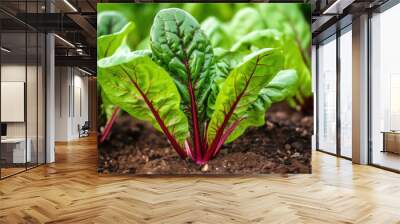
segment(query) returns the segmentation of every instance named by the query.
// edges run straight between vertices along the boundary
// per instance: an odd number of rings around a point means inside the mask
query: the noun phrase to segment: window
[[[340,101],[340,154],[345,157],[352,158],[352,34],[351,25],[341,31],[340,42]]]
[[[371,20],[371,78],[370,117],[371,123],[370,130],[372,145],[370,157],[373,164],[393,169],[400,170],[400,105],[399,101],[400,91],[400,66],[398,52],[400,52],[400,32],[396,28],[400,19],[400,5],[397,5],[379,14],[374,14]]]
[[[334,35],[318,46],[318,52],[318,115],[318,144],[317,148],[320,150],[332,153],[336,153],[336,134],[337,130],[336,125],[336,78],[337,74],[336,67],[336,36]]]

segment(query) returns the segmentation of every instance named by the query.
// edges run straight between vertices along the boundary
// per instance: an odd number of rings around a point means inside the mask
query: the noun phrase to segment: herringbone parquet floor
[[[0,223],[165,223],[216,223],[366,223],[377,224],[400,223],[400,175],[371,167],[354,165],[347,161],[317,152],[313,156],[313,175],[305,175],[222,178],[210,177],[158,177],[154,178],[119,176],[99,176],[96,172],[96,164],[97,158],[94,138],[87,138],[83,141],[57,145],[57,163],[40,167],[10,178],[0,181]]]

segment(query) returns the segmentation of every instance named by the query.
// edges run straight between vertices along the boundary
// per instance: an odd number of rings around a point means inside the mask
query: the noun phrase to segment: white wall
[[[79,138],[78,125],[83,125],[85,121],[88,121],[88,78],[84,76],[84,73],[80,72],[78,69],[70,67],[56,67],[56,75],[55,108],[55,141],[70,141]]]
[[[3,64],[1,67],[1,81],[12,81],[25,82],[26,68],[24,63],[24,65],[14,64]],[[10,137],[25,137],[25,122],[10,122],[12,123],[7,123],[7,136]],[[8,108],[1,108],[1,110],[5,110]],[[28,92],[28,96],[31,95]]]

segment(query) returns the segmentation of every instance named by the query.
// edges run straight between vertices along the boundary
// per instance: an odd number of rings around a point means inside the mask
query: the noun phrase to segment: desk
[[[25,138],[4,138],[6,139],[1,139],[1,144],[2,156],[6,161],[6,163],[20,163],[31,162],[31,148],[32,142],[30,138],[29,137],[25,143]],[[25,146],[26,142],[28,143],[26,149],[26,153],[25,150]],[[5,154],[4,156],[2,155]]]
[[[383,134],[383,151],[381,152],[390,152],[398,154],[400,154],[400,131],[384,131]]]

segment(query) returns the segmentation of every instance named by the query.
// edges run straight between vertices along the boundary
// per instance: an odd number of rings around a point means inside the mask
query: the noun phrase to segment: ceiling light
[[[62,41],[66,44],[73,48],[75,48],[75,45],[65,39],[60,36],[56,34],[53,35],[58,38],[58,39]]]
[[[85,70],[78,67],[78,71],[79,70],[84,73],[90,76],[91,76],[93,75],[89,72]]]
[[[344,9],[346,8],[354,2],[356,0],[337,0],[327,8],[322,14],[326,15],[329,14],[342,14]]]
[[[12,51],[4,47],[1,47],[1,49],[0,47],[1,51],[3,51],[7,53],[10,53]]]
[[[65,4],[67,4],[73,11],[78,12],[78,11],[68,0],[64,0]]]

